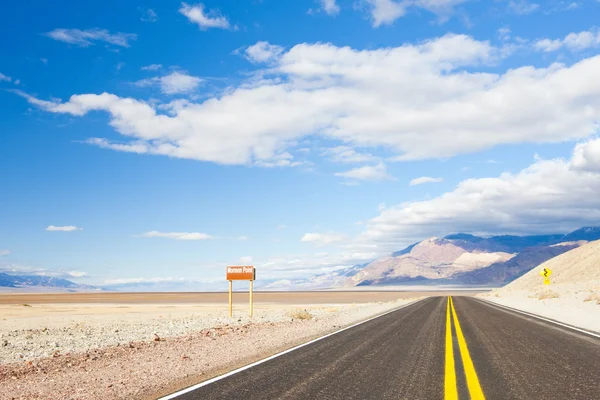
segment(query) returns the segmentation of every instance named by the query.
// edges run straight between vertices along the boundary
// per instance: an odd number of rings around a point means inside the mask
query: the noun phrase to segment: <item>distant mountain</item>
[[[23,287],[38,287],[59,288],[76,291],[85,290],[100,290],[93,286],[82,284],[78,284],[68,280],[59,278],[44,276],[29,276],[11,275],[4,273],[0,273],[0,287],[18,288]]]
[[[530,236],[502,235],[487,237],[481,237],[465,233],[454,233],[441,238],[431,238],[411,245],[404,249],[373,261],[366,265],[353,267],[351,276],[343,282],[342,286],[398,285],[413,284],[454,284],[497,285],[509,282],[523,275],[536,266],[554,257],[591,241],[600,239],[600,227],[584,227],[567,234],[536,235]]]
[[[594,241],[600,239],[600,227],[583,227],[568,234],[563,236],[561,242],[579,241],[581,240],[590,241]]]
[[[512,252],[494,251],[498,248],[506,249],[505,245],[500,246],[481,238],[460,236],[460,239],[446,238],[431,238],[414,245],[408,252],[404,251],[373,261],[359,271],[345,282],[345,286],[388,285],[427,280],[436,280],[449,278],[455,274],[474,270],[485,267],[498,262],[504,262],[515,256]]]

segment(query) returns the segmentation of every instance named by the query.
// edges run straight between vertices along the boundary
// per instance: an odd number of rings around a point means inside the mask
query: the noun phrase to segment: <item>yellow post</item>
[[[253,282],[254,281],[250,280],[250,286],[249,299],[250,303],[249,316],[252,317],[253,315]]]
[[[229,317],[232,317],[232,280],[229,280]]]

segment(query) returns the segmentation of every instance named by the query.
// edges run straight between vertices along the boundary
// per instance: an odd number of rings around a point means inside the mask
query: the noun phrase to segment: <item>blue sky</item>
[[[0,271],[60,276],[89,284],[192,281],[205,288],[222,279],[227,264],[253,263],[268,280],[302,277],[369,260],[427,237],[461,231],[481,234],[565,232],[583,225],[597,225],[600,218],[600,142],[597,138],[600,109],[600,31],[597,26],[600,1],[583,1],[355,0],[289,1],[258,0],[193,3],[113,1],[26,1],[5,6],[0,16],[0,34],[7,39],[0,46]]]

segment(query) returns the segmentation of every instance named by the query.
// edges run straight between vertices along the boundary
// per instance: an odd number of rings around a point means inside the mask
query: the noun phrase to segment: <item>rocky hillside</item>
[[[600,256],[600,240],[591,242],[553,258],[537,266],[515,281],[494,292],[499,296],[507,295],[514,292],[536,293],[543,289],[551,290],[559,296],[570,296],[579,297],[590,296],[600,303]],[[547,287],[543,285],[543,279],[540,275],[540,271],[544,268],[548,268],[553,272],[550,276],[551,284]]]

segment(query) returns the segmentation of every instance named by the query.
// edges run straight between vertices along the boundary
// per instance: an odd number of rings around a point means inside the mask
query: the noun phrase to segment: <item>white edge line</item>
[[[595,332],[582,329],[576,327],[572,325],[562,323],[558,321],[520,310],[493,302],[493,301],[481,298],[476,299],[497,307],[502,308],[514,312],[526,315],[538,319],[573,330],[595,337],[600,338],[600,334],[595,333]]]
[[[158,399],[159,400],[168,400],[173,399],[179,396],[228,377],[268,361],[319,341],[344,331],[355,327],[375,319],[386,315],[412,305],[429,297],[413,301],[391,310],[352,325],[299,345],[250,364],[239,368],[224,374],[202,382],[193,386],[187,388]]]

